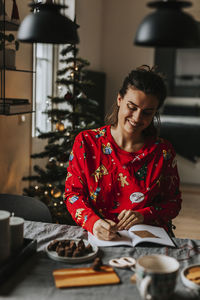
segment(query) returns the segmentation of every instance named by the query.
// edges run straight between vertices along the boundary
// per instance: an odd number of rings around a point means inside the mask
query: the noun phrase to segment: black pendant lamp
[[[45,3],[34,3],[29,4],[32,12],[23,20],[19,28],[18,33],[18,37],[19,41],[29,43],[40,43],[63,44],[78,44],[79,40],[77,32],[78,25],[65,16],[60,13],[60,9],[67,8],[67,6],[52,3],[52,1],[48,1]]]
[[[182,11],[182,8],[188,7],[192,5],[189,1],[164,0],[162,1],[152,1],[146,5],[152,8],[156,8],[156,11],[146,16],[142,22],[139,26],[136,33],[134,44],[139,46],[162,47],[188,48],[200,46],[200,31],[198,27],[197,23],[189,14]]]

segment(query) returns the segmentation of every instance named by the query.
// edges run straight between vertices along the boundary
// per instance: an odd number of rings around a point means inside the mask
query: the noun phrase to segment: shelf
[[[35,111],[28,111],[24,112],[12,113],[0,113],[0,116],[9,116],[18,115],[22,115],[30,113],[35,113]]]
[[[5,20],[4,22],[4,20],[0,20],[0,30],[4,30],[5,28],[5,31],[17,31],[19,27],[19,24],[13,23],[15,22]]]
[[[9,100],[11,101],[12,99],[5,99],[0,105],[0,113],[4,115],[20,114],[27,113],[31,113],[32,111],[32,104],[28,102],[29,103],[20,103],[20,98],[18,101],[19,103],[17,103],[17,98],[12,100],[16,102],[10,103],[7,101]],[[25,98],[24,100],[26,100]]]
[[[36,73],[36,71],[30,70],[17,69],[15,68],[16,69],[12,68],[5,68],[5,69],[0,67],[0,71],[5,71],[3,70],[8,71],[21,72],[32,73]]]
[[[6,96],[9,80],[7,84],[6,82],[10,76],[11,78],[11,82],[14,81],[15,85],[15,89],[18,88],[17,82],[19,80],[28,78],[30,81],[34,76],[35,71],[23,69],[26,65],[21,68],[16,68],[16,64],[15,59],[16,61],[15,51],[12,47],[8,48],[4,45],[6,44],[10,45],[9,41],[6,40],[3,47],[0,59],[0,81],[1,85],[0,96],[0,116],[18,115],[22,114],[33,113],[32,103],[29,103],[28,99],[7,98],[7,94]],[[9,30],[14,37],[12,44],[16,41],[16,32],[18,31],[20,23],[19,20],[12,19],[7,15],[6,10],[6,0],[2,0],[2,10],[0,13],[0,32],[2,33],[2,37],[4,40],[4,35],[9,35]],[[29,68],[32,69],[32,65],[29,65]],[[19,75],[15,72],[21,72]],[[14,72],[16,73],[11,73],[9,72]],[[12,92],[15,93],[15,91]]]

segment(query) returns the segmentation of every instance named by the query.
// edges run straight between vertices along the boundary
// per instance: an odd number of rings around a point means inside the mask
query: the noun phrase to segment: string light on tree
[[[49,100],[45,100],[47,101],[45,102],[46,104],[47,109],[48,108],[50,104]]]

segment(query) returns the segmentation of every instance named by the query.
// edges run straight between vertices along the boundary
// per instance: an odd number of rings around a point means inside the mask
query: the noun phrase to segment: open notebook
[[[140,243],[153,243],[167,246],[176,247],[176,246],[168,234],[164,229],[160,227],[142,224],[132,226],[127,232],[127,230],[119,231],[120,236],[119,237],[118,235],[116,239],[110,241],[100,240],[93,235],[89,232],[88,233],[88,239],[89,243],[93,245],[102,247],[107,246],[112,246],[125,245],[134,247]]]

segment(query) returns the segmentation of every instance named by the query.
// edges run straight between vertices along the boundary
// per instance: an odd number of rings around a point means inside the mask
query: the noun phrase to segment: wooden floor
[[[200,187],[194,186],[189,186],[183,185],[185,186],[181,186],[182,196],[183,201],[182,204],[182,208],[180,214],[173,220],[173,224],[177,227],[176,228],[174,232],[176,237],[181,238],[183,238],[200,239]]]

